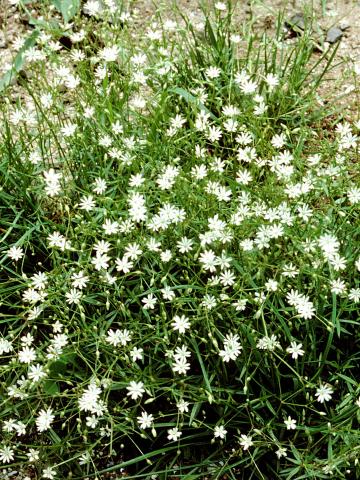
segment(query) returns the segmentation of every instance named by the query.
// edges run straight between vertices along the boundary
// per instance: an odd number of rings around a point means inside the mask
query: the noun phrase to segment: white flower
[[[42,473],[42,477],[46,479],[53,480],[56,476],[56,471],[54,467],[48,467],[44,469]]]
[[[87,282],[88,284],[89,278],[89,277],[85,275],[83,271],[79,271],[78,273],[73,273],[71,276],[72,282],[72,286],[81,290],[86,287]]]
[[[172,255],[171,251],[167,249],[167,250],[164,251],[160,253],[160,255],[161,261],[165,262],[169,262],[171,260],[172,256]]]
[[[179,316],[177,315],[173,318],[173,322],[170,324],[172,325],[174,330],[177,331],[182,334],[185,333],[186,330],[190,328],[190,323],[188,318],[183,315]]]
[[[302,350],[302,345],[301,343],[297,344],[294,340],[286,350],[290,355],[291,353],[292,358],[296,360],[298,357],[303,355],[304,354],[304,350]]]
[[[278,459],[279,459],[284,456],[286,456],[287,450],[287,449],[283,447],[279,447],[277,451],[275,452]]]
[[[178,248],[180,253],[186,253],[191,251],[193,247],[192,246],[194,242],[190,238],[184,237],[182,237],[176,244]]]
[[[174,359],[179,361],[184,360],[187,358],[191,357],[191,353],[188,350],[185,344],[180,347],[176,347],[174,357]]]
[[[13,347],[10,341],[1,337],[0,338],[0,355],[3,355],[4,353],[8,353],[12,351],[13,349]]]
[[[117,60],[119,53],[119,47],[115,45],[112,46],[103,48],[100,52],[100,58],[106,62],[113,62]]]
[[[296,429],[296,420],[291,418],[289,415],[288,417],[284,422],[288,430],[292,430]]]
[[[14,449],[13,449],[10,447],[5,445],[0,447],[0,461],[3,463],[10,463],[14,458]]]
[[[15,261],[17,261],[23,257],[24,256],[24,252],[22,248],[21,247],[13,246],[7,251],[7,253],[8,257]]]
[[[141,416],[138,416],[137,418],[140,428],[143,429],[149,428],[151,427],[154,420],[154,418],[152,414],[148,414],[147,412],[142,412]]]
[[[225,11],[227,8],[226,4],[222,2],[217,2],[216,4],[215,2],[214,8],[217,10],[221,11]]]
[[[266,75],[265,80],[268,86],[268,90],[271,91],[273,90],[275,86],[279,85],[279,80],[277,76],[271,73],[270,73]]]
[[[145,391],[143,382],[139,382],[131,381],[128,387],[126,387],[128,391],[127,395],[131,397],[134,400],[136,400],[142,396]]]
[[[176,405],[181,414],[189,411],[189,403],[181,399]]]
[[[61,128],[60,130],[62,134],[65,138],[68,137],[72,136],[75,132],[77,127],[77,125],[72,123],[69,123],[69,124]],[[75,78],[69,76],[69,80],[71,78]],[[69,83],[68,86],[69,88]]]
[[[106,341],[110,344],[114,346],[116,346],[120,344],[124,346],[131,340],[131,336],[130,332],[126,329],[122,330],[117,329],[116,331],[110,329],[107,333]]]
[[[109,263],[110,257],[106,254],[104,254],[102,255],[97,252],[96,256],[94,257],[92,257],[91,262],[94,266],[95,270],[99,271],[103,269],[105,270],[109,267]]]
[[[185,375],[186,373],[190,368],[190,363],[185,360],[187,359],[181,358],[176,358],[176,355],[175,358],[175,363],[172,364],[172,369],[174,373],[177,373],[181,375]]]
[[[93,415],[91,416],[86,417],[86,426],[88,426],[90,428],[96,428],[99,422],[98,418],[97,418]]]
[[[317,401],[321,403],[331,400],[332,395],[333,393],[333,389],[331,385],[327,384],[325,385],[321,385],[321,386],[317,388],[315,395],[317,397]]]
[[[150,309],[150,310],[154,309],[155,306],[157,302],[157,298],[151,293],[150,294],[143,298],[142,301],[144,304],[143,308],[146,309]]]
[[[36,359],[36,353],[35,349],[27,347],[24,347],[23,349],[18,352],[18,354],[19,362],[22,363],[30,364],[32,362]]]
[[[213,66],[206,69],[205,72],[206,77],[210,79],[214,79],[219,77],[221,73],[221,70],[217,67],[216,67]]]
[[[165,300],[169,300],[169,301],[173,300],[176,296],[174,291],[172,290],[170,286],[165,286],[161,291],[162,295]]]
[[[75,305],[79,304],[82,297],[82,293],[77,290],[73,289],[71,289],[70,292],[66,292],[65,296],[66,298],[66,302],[70,304],[75,304]]]
[[[47,237],[47,238],[49,242],[49,246],[52,247],[57,247],[61,249],[63,251],[66,249],[70,248],[70,244],[63,235],[58,232],[54,232]]]
[[[167,438],[171,441],[177,441],[180,437],[182,434],[182,432],[177,429],[179,428],[175,427],[171,429],[168,429],[168,434]]]
[[[130,351],[130,355],[133,362],[137,361],[138,360],[142,360],[143,358],[143,349],[141,348],[135,347]]]
[[[347,193],[348,198],[350,203],[353,204],[359,203],[360,201],[360,188],[356,187],[352,187],[354,188],[349,189]]]
[[[40,290],[44,289],[46,286],[48,279],[47,281],[47,276],[44,272],[40,272],[36,274],[34,274],[31,278],[31,280],[33,288]]]
[[[118,258],[115,260],[116,268],[117,271],[125,273],[129,273],[133,267],[134,265],[132,261],[126,256],[125,255],[122,259]]]
[[[28,378],[33,381],[36,382],[37,382],[42,379],[47,377],[47,373],[45,371],[43,366],[39,364],[35,364],[37,365],[32,365],[29,367]]]
[[[244,451],[248,450],[253,444],[252,438],[253,437],[242,434],[241,433],[241,437],[240,444],[243,448]]]
[[[203,268],[211,272],[215,272],[216,271],[216,267],[218,264],[218,260],[215,254],[212,250],[206,250],[200,254],[199,261],[203,264]]]
[[[88,195],[81,198],[79,205],[79,208],[88,212],[93,210],[95,208],[96,204],[94,200],[92,195]]]
[[[224,427],[223,425],[216,425],[214,429],[214,438],[217,438],[224,439],[227,433],[227,431]]]
[[[100,178],[96,178],[93,185],[94,185],[93,190],[96,194],[102,194],[106,191],[107,185],[105,180],[99,177]]]
[[[97,386],[96,381],[92,380],[90,384],[86,387],[78,401],[79,409],[81,411],[87,411],[98,415],[99,407],[101,408],[100,393],[101,395],[101,388]]]
[[[125,256],[129,257],[132,260],[137,260],[143,252],[142,251],[140,247],[137,243],[132,243],[134,244],[129,244],[125,249]]]
[[[119,229],[119,223],[115,221],[113,223],[110,219],[106,219],[102,227],[107,235],[110,235],[118,233]]]
[[[227,334],[224,340],[224,349],[220,350],[219,354],[222,358],[224,362],[228,362],[231,360],[235,360],[239,356],[242,349],[242,347],[239,342],[239,337],[237,334],[233,334],[229,333],[230,334]]]
[[[221,285],[226,286],[230,286],[234,285],[236,278],[232,271],[228,269],[221,272],[220,277],[220,281]]]
[[[341,294],[345,292],[346,290],[346,285],[344,281],[340,279],[335,279],[337,280],[333,280],[330,282],[331,292],[335,294]]]
[[[28,453],[26,453],[26,454],[30,463],[38,461],[40,456],[40,452],[39,451],[32,448],[30,448]]]
[[[281,348],[281,346],[278,340],[276,335],[272,335],[269,337],[270,336],[265,336],[258,340],[256,347],[260,349],[260,350],[264,350],[273,351],[277,348]]]
[[[53,411],[50,407],[46,410],[42,409],[39,413],[36,419],[36,423],[37,429],[40,433],[49,429],[53,421],[54,421],[55,415],[53,415]]]
[[[205,294],[201,303],[202,306],[208,310],[210,310],[214,308],[217,304],[217,300],[216,299],[213,295]]]
[[[215,126],[211,126],[208,130],[207,137],[209,141],[214,142],[218,141],[222,136],[222,134],[221,129]]]
[[[348,298],[353,301],[355,302],[353,303],[359,303],[360,301],[360,288],[353,288],[349,290],[349,293]]]

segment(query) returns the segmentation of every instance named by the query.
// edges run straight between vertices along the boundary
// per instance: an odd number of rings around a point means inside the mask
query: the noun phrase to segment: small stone
[[[349,24],[348,20],[344,19],[339,22],[339,28],[343,31],[344,31],[350,28],[350,22]]]
[[[337,27],[333,27],[329,29],[326,36],[326,42],[327,42],[331,44],[335,43],[340,40],[340,39],[343,35],[343,31],[339,28]]]
[[[305,28],[305,18],[303,14],[301,13],[295,13],[290,19],[290,20],[285,22],[285,26],[290,29],[293,30],[293,27],[296,27],[302,30],[306,29]]]

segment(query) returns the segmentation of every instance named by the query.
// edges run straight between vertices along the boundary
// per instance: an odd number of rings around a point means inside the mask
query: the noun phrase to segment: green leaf
[[[12,68],[7,72],[3,76],[0,80],[0,92],[1,92],[10,85],[13,78],[17,76],[17,73],[21,70],[24,63],[24,53],[35,44],[37,38],[39,34],[39,30],[34,30],[31,34],[26,40],[24,44],[16,56],[14,60]]]
[[[80,8],[80,0],[52,0],[52,2],[55,7],[62,15],[64,22],[64,23],[68,23],[78,12]]]
[[[44,383],[44,391],[49,395],[55,395],[59,393],[59,387],[56,381],[48,380]]]

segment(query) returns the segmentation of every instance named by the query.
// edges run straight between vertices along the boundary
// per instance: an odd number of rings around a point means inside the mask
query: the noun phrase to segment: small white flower
[[[8,446],[5,445],[0,447],[0,461],[5,464],[6,463],[10,463],[14,458],[14,449],[13,449],[9,446]]]
[[[190,328],[190,323],[188,318],[183,315],[179,316],[177,314],[174,318],[172,323],[170,324],[172,325],[174,330],[177,331],[182,334],[185,333],[186,330]]]
[[[15,261],[17,261],[23,257],[24,256],[24,252],[22,248],[21,247],[13,246],[7,252],[8,257]]]
[[[42,409],[39,413],[36,419],[36,423],[37,429],[40,433],[49,429],[53,421],[54,421],[55,415],[53,415],[53,411],[50,407],[46,410]]]
[[[296,360],[298,357],[303,355],[304,354],[304,350],[302,350],[302,345],[301,343],[297,344],[294,340],[286,350],[290,355],[291,353],[292,358]]]
[[[227,433],[227,431],[224,427],[223,425],[216,425],[214,429],[214,438],[217,438],[224,439]]]
[[[79,304],[82,297],[82,293],[79,291],[75,289],[71,289],[70,292],[66,292],[65,296],[66,298],[66,302],[69,304],[75,304],[75,305]]]
[[[146,412],[142,412],[141,416],[138,416],[137,418],[139,425],[141,429],[146,429],[151,427],[154,419],[153,415]]]
[[[279,447],[277,451],[275,452],[278,459],[280,459],[282,457],[286,456],[287,450],[287,449],[283,447]]]
[[[157,302],[157,298],[151,293],[150,294],[143,298],[142,301],[144,304],[143,308],[146,310],[148,309],[150,310],[154,309]]]
[[[244,451],[248,450],[253,444],[252,437],[247,435],[241,434],[241,437],[240,444],[243,448]]]
[[[215,2],[214,8],[217,10],[221,11],[225,11],[227,8],[226,4],[222,2],[217,2],[216,4]]]
[[[81,198],[79,205],[79,208],[88,212],[92,211],[95,208],[96,204],[94,200],[92,195],[88,195]]]
[[[100,53],[100,58],[106,62],[113,62],[117,60],[119,53],[119,47],[115,45],[112,46],[103,48]]]
[[[107,333],[106,342],[116,347],[120,344],[120,345],[125,346],[131,339],[131,333],[126,329],[120,330],[118,329],[114,331],[115,330],[110,329]]]
[[[289,415],[288,417],[284,422],[287,428],[287,430],[295,430],[296,428],[296,420],[291,418]]]
[[[234,334],[228,333],[225,338],[223,342],[224,346],[223,350],[220,350],[219,353],[220,357],[222,358],[224,362],[228,362],[231,360],[236,360],[236,358],[240,355],[242,348],[242,347],[239,342],[240,339],[238,335]]]
[[[133,362],[137,361],[138,360],[142,360],[143,358],[143,349],[141,348],[135,347],[130,351],[130,355]]]
[[[189,411],[189,403],[181,399],[176,405],[180,413],[184,413]],[[360,408],[360,405],[359,406]]]
[[[182,432],[176,427],[167,430],[168,434],[167,438],[171,441],[177,441],[180,437],[182,434]]]
[[[42,473],[42,477],[46,479],[53,480],[56,476],[56,471],[54,467],[48,467],[44,469]]]
[[[34,348],[26,347],[23,348],[23,349],[18,352],[18,356],[19,360],[20,363],[24,363],[29,364],[33,362],[36,358],[36,352]]]
[[[93,191],[97,194],[102,194],[106,191],[107,185],[105,180],[99,177],[100,178],[96,178],[93,185]]]
[[[28,461],[31,463],[38,461],[40,456],[40,452],[38,450],[31,448],[30,448],[28,453],[26,453],[27,457],[28,457]]]
[[[331,400],[332,395],[333,393],[333,389],[331,385],[327,384],[325,385],[321,385],[321,386],[317,388],[315,395],[317,397],[317,401],[321,403]]]
[[[143,382],[139,382],[131,381],[128,387],[126,387],[128,391],[127,395],[129,396],[134,400],[136,400],[141,397],[145,391]]]
[[[213,67],[215,66],[211,67],[210,67],[205,70],[205,74],[208,79],[214,79],[219,77],[221,73],[221,70],[217,67]]]

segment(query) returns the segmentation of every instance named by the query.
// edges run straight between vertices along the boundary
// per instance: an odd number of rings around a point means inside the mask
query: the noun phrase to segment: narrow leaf
[[[10,85],[14,77],[16,77],[20,70],[21,70],[25,60],[24,57],[24,53],[35,44],[37,38],[39,34],[39,30],[34,30],[26,40],[24,44],[16,56],[14,60],[12,68],[7,72],[3,76],[0,80],[0,92],[1,92]]]
[[[68,23],[78,12],[80,8],[80,0],[52,0],[52,2],[55,7],[61,14],[65,23]]]

